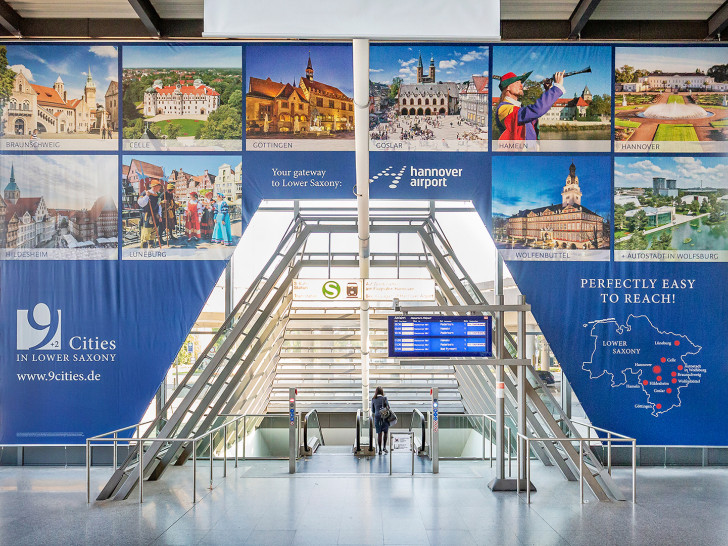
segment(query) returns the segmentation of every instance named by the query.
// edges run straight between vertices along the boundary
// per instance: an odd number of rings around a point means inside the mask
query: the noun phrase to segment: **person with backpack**
[[[394,415],[389,405],[388,399],[384,395],[383,390],[381,386],[376,386],[374,397],[372,398],[371,413],[374,419],[375,427],[377,435],[378,454],[388,453],[387,446],[387,436],[390,424]]]

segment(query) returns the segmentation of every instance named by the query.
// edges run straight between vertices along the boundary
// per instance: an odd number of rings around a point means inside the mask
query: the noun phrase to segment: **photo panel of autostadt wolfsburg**
[[[0,544],[232,544],[629,545],[728,544],[728,429],[724,418],[728,369],[728,48],[719,38],[728,26],[728,9],[722,0],[628,4],[619,0],[560,0],[558,8],[513,0],[424,5],[410,1],[300,5],[281,0],[274,11],[234,0],[101,0],[103,18],[95,19],[84,6],[0,0],[0,125]]]

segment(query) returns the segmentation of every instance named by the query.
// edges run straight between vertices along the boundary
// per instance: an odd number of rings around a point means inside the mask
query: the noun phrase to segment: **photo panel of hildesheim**
[[[2,154],[0,158],[0,184],[2,191],[0,202],[0,260],[117,260],[118,254],[117,157],[108,155],[60,155]]]

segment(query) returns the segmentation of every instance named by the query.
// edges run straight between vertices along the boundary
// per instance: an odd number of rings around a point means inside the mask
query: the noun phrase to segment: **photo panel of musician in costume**
[[[231,255],[241,235],[242,159],[240,155],[136,155],[128,154],[123,156],[122,177],[122,213],[123,259],[225,259]]]
[[[527,46],[509,46],[493,46],[492,103],[492,124],[491,128],[493,151],[590,152],[611,152],[611,48],[603,46],[539,45]]]

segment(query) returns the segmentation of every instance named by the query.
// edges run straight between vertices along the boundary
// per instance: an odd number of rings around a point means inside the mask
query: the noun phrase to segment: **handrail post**
[[[193,439],[192,444],[193,466],[193,504],[196,503],[196,481],[197,471],[196,464],[197,460],[196,449],[196,440]]]
[[[139,502],[143,504],[143,467],[144,469],[143,460],[143,441],[140,439],[138,439],[139,453],[140,451],[139,460]]]
[[[224,433],[223,448],[224,470],[223,477],[227,477],[227,448],[226,450],[227,442],[227,422],[224,426]]]
[[[508,436],[508,474],[509,478],[512,477],[512,457],[511,453],[512,449],[511,438],[512,438],[510,428],[506,429]]]
[[[580,501],[583,505],[584,500],[583,477],[583,440],[579,439],[579,483]]]
[[[210,432],[209,437],[210,435],[209,442],[209,447],[210,469],[210,479],[209,484],[210,482],[209,489],[212,490],[213,488],[213,432]]]
[[[493,423],[490,419],[488,420],[489,426],[489,433],[490,453],[490,457],[489,455],[490,463],[490,468],[494,467],[493,466],[493,448],[492,427]]]
[[[484,413],[482,416],[482,458],[483,462],[485,460],[486,442],[485,430],[486,422],[487,419]]]
[[[611,436],[611,432],[612,431],[608,432],[608,474],[611,475],[612,469],[612,447]]]
[[[117,445],[118,433],[114,431],[114,437],[113,435],[114,440],[113,445],[113,460],[114,472],[117,468],[117,462],[118,464],[117,455]]]
[[[87,438],[86,443],[86,478],[87,500],[87,504],[91,503],[90,502],[90,442]]]
[[[531,471],[530,452],[530,441],[527,437],[525,444],[525,448],[526,452],[524,455],[526,459],[526,482],[527,500],[527,504],[530,504],[530,493],[531,489],[530,484],[531,483],[530,476]]]
[[[633,500],[633,504],[636,503],[636,440],[632,440],[632,478]]]
[[[246,436],[247,430],[246,421],[246,417],[244,414],[243,419],[243,460],[247,459],[246,458]]]
[[[239,467],[238,466],[238,453],[239,423],[240,419],[238,415],[235,420],[235,468]]]

